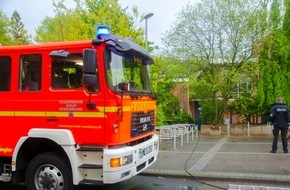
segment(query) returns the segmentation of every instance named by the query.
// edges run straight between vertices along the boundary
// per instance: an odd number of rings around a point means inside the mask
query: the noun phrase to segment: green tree
[[[37,28],[36,33],[36,41],[40,43],[46,42],[65,41],[92,39],[93,36],[89,36],[88,29],[88,28],[84,22],[82,22],[82,18],[75,10],[67,8],[64,3],[64,0],[59,1],[61,2],[57,2],[53,1],[54,10],[55,14],[55,17],[47,17],[42,21],[41,25]]]
[[[289,47],[290,39],[289,35],[290,31],[289,19],[290,17],[290,5],[289,1],[274,0],[268,3],[267,5],[272,8],[269,11],[269,18],[267,21],[268,26],[267,34],[261,41],[259,45],[262,47],[259,53],[259,78],[257,90],[257,94],[259,109],[263,110],[263,115],[267,116],[272,103],[276,102],[275,101],[276,97],[282,97],[284,101],[289,105],[290,103],[290,86],[289,82],[290,76],[289,77],[290,65],[290,45]]]
[[[179,13],[177,20],[171,31],[167,32],[163,40],[169,49],[170,54],[177,57],[183,61],[189,61],[197,66],[195,70],[191,70],[193,77],[198,76],[191,84],[191,90],[198,92],[193,94],[192,98],[203,99],[202,103],[207,109],[202,109],[205,116],[205,110],[209,110],[209,114],[215,115],[211,122],[216,123],[222,123],[224,115],[226,111],[228,99],[233,97],[232,87],[237,86],[244,75],[244,70],[253,70],[242,67],[246,63],[248,66],[255,65],[251,59],[254,55],[253,46],[251,46],[261,38],[260,34],[262,23],[260,18],[263,13],[259,1],[247,0],[204,0],[194,6],[188,5]]]
[[[15,45],[19,45],[30,44],[31,42],[31,37],[24,28],[24,24],[22,23],[21,18],[18,12],[16,11],[14,11],[10,20],[10,27],[9,32],[11,36],[12,40],[12,44]]]
[[[168,66],[168,60],[162,57],[157,57],[156,55],[154,64],[150,66],[151,78],[153,84],[153,89],[157,98],[157,124],[158,126],[167,125],[167,121],[172,119],[172,113],[176,112],[179,108],[179,104],[177,98],[172,95],[171,90],[173,87],[172,78],[168,74],[167,70]]]
[[[125,9],[121,8],[117,0],[76,0],[76,7],[72,9],[68,9],[64,4],[64,0],[59,1],[57,4],[54,0],[53,4],[55,8],[56,17],[46,17],[38,28],[36,32],[37,36],[36,37],[36,42],[57,41],[62,41],[83,40],[92,39],[96,37],[96,27],[99,25],[106,25],[110,27],[112,33],[117,34],[121,36],[133,39],[137,43],[142,45],[144,41],[142,36],[143,32],[142,28],[134,28],[133,17],[128,14]]]
[[[11,44],[11,39],[9,35],[9,20],[5,14],[1,11],[0,12],[0,46],[3,45],[3,46]]]
[[[123,9],[121,7],[118,3],[118,0],[93,0],[82,2],[81,0],[77,0],[78,3],[76,11],[82,16],[83,20],[90,28],[89,33],[95,35],[96,26],[101,25],[106,25],[110,27],[112,33],[117,34],[126,38],[131,38],[135,42],[141,45],[144,43],[143,37],[143,32],[142,28],[138,27],[139,28],[134,28],[134,20],[131,15],[126,12],[127,8]]]
[[[150,68],[152,81],[153,85],[153,89],[156,95],[157,99],[157,125],[161,126],[162,125],[166,125],[171,122],[177,123],[181,123],[192,122],[192,119],[183,111],[179,101],[172,93],[172,90],[178,85],[182,85],[184,84],[175,82],[178,78],[182,78],[185,76],[177,74],[182,73],[181,70],[185,68],[179,67],[175,63],[174,59],[169,59],[164,57],[158,56],[154,57],[155,62]]]

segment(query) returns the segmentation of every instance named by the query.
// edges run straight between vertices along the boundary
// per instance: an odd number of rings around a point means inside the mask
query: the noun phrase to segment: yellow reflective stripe
[[[40,112],[26,111],[15,111],[15,116],[29,116],[40,117],[44,117],[45,116],[45,112]]]
[[[68,117],[69,115],[69,113],[73,113],[72,117],[105,117],[105,113],[111,113],[118,112],[119,107],[115,106],[111,106],[113,107],[98,107],[96,108],[100,111],[90,112],[73,112],[75,111],[70,112],[58,111],[53,112],[37,111],[0,111],[0,116],[14,116],[33,117],[54,117],[52,116],[59,117]],[[123,106],[123,111],[126,112],[130,111],[132,107],[128,106]]]
[[[46,116],[52,117],[50,116],[61,117],[68,117],[69,113],[70,112],[46,112]]]
[[[74,112],[73,115],[75,117],[105,117],[105,116],[104,112]]]
[[[72,117],[105,117],[105,113],[103,112],[39,112],[21,111],[12,112],[6,111],[1,111],[0,114],[0,116],[16,116],[33,117],[44,117],[46,116],[51,117],[55,116],[56,117],[69,117],[69,113],[73,113]]]
[[[102,112],[46,112],[46,116],[50,116],[51,118],[51,116],[60,117],[68,117],[69,115],[69,113],[73,113],[72,117],[103,117],[106,115]]]
[[[0,111],[0,116],[14,116],[14,111]]]
[[[98,107],[96,108],[102,112],[118,112],[119,107],[115,106],[116,107]],[[131,109],[131,107],[129,106],[123,106],[123,111],[130,111]]]
[[[123,111],[127,111],[125,112],[130,111],[131,111],[131,107],[129,106],[124,106],[123,109]]]
[[[105,112],[106,109],[106,112],[117,112],[118,111],[118,107],[97,107],[97,109],[101,112]]]

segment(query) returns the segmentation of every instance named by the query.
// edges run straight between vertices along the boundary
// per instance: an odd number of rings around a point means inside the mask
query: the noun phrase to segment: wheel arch
[[[70,166],[72,172],[73,168],[71,166],[71,161],[70,157],[74,154],[68,149],[75,148],[75,142],[73,136],[69,130],[63,130],[41,129],[31,129],[28,134],[28,137],[22,138],[18,141],[17,145],[14,151],[12,160],[15,164],[12,167],[12,171],[14,171],[12,182],[23,182],[25,178],[26,167],[33,158],[38,155],[45,152],[54,152],[64,157],[67,161]]]

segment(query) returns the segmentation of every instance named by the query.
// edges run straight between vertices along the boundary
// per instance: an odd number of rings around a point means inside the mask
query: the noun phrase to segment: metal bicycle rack
[[[174,125],[160,126],[156,127],[157,133],[159,137],[160,142],[162,142],[162,140],[166,140],[173,139],[174,141],[174,149],[176,149],[177,138],[181,137],[180,138],[180,141],[182,147],[183,145],[183,139],[185,135],[187,144],[189,142],[190,132],[191,134],[191,138],[192,142],[194,139],[194,135],[197,139],[198,137],[198,127],[194,124],[172,124]]]

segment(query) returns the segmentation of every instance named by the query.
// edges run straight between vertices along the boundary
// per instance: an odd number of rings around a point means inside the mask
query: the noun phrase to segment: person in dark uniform
[[[273,132],[274,138],[273,140],[271,153],[276,153],[277,149],[278,149],[277,145],[278,141],[279,131],[281,131],[282,142],[283,148],[284,153],[288,153],[288,143],[286,135],[287,135],[288,128],[289,124],[288,107],[283,103],[281,98],[277,98],[276,101],[276,103],[271,107],[270,112],[270,116],[269,120],[274,127]]]

